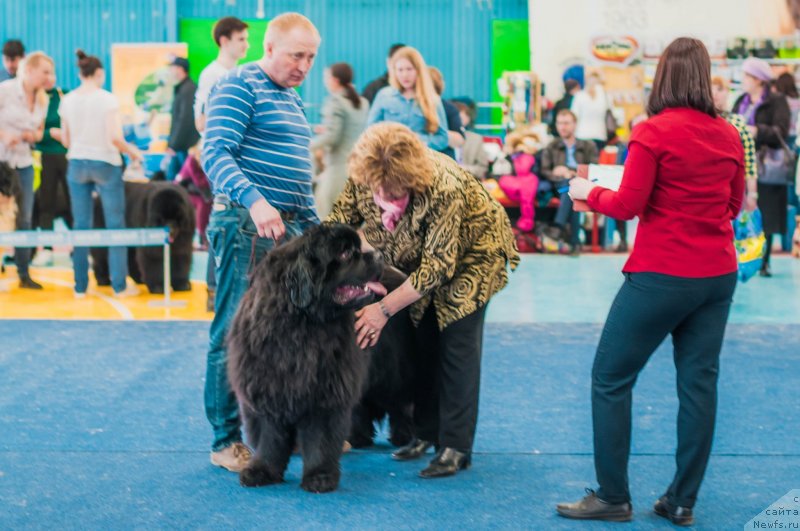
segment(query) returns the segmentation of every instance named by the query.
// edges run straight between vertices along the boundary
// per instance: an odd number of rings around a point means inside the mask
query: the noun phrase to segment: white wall
[[[792,28],[784,0],[529,0],[531,63],[533,70],[539,74],[546,84],[548,97],[559,97],[562,91],[561,74],[565,66],[587,59],[590,37],[607,34],[633,36],[644,46],[665,44],[679,36],[692,36],[701,38],[711,46],[723,46],[732,37],[742,36],[753,37],[778,35]]]

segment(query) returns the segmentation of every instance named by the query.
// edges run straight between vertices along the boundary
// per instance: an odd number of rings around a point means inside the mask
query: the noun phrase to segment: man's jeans
[[[216,198],[207,231],[209,242],[209,252],[213,253],[217,284],[214,317],[210,327],[210,344],[207,359],[207,367],[204,398],[206,415],[212,427],[214,436],[212,451],[218,451],[242,440],[238,403],[227,378],[227,356],[225,340],[230,324],[242,298],[249,285],[248,275],[254,266],[274,245],[271,239],[257,238],[257,231],[247,209],[227,204]],[[284,219],[286,231],[283,241],[299,236],[311,223]]]
[[[100,195],[106,229],[125,229],[125,192],[122,177],[122,167],[100,161],[72,159],[68,162],[67,181],[70,195],[74,230],[90,230],[93,224],[94,206],[92,192],[96,190]],[[128,247],[111,247],[108,251],[111,282],[113,290],[118,293],[125,290],[128,271]],[[88,288],[89,254],[89,247],[75,247],[73,251],[73,261],[75,281],[75,292],[84,294]]]

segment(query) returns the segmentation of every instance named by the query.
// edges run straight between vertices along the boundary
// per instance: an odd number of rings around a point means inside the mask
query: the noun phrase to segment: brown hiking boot
[[[226,469],[232,472],[239,472],[245,468],[251,457],[251,452],[243,443],[238,442],[221,450],[211,453],[210,460],[212,464]]]

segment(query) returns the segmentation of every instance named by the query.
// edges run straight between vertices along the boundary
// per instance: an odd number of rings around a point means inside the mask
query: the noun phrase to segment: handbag
[[[763,258],[767,243],[763,230],[761,215],[759,209],[749,212],[743,209],[733,222],[734,234],[734,243],[737,255],[738,269],[738,277],[741,282],[746,282],[751,278],[762,268]]]
[[[789,148],[783,138],[779,137],[781,146],[777,148],[771,148],[767,146],[762,146],[759,150],[757,158],[757,162],[758,182],[762,184],[775,185],[787,185],[793,182],[796,169],[796,156],[793,150]]]

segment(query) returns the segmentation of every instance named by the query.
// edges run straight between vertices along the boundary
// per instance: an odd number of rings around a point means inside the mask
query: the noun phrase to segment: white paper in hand
[[[602,165],[590,164],[588,171],[588,179],[592,182],[601,187],[609,189],[613,191],[618,191],[621,185],[624,170],[624,166],[620,165]]]

